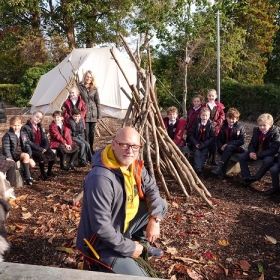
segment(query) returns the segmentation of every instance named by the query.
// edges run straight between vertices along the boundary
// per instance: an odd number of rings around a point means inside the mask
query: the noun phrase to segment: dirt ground
[[[152,266],[162,272],[163,278],[172,279],[208,279],[213,280],[236,279],[271,280],[280,278],[280,196],[272,197],[265,197],[262,192],[271,187],[271,180],[268,173],[260,182],[253,183],[252,187],[243,187],[240,174],[230,175],[222,180],[216,179],[211,172],[212,166],[206,165],[200,178],[212,195],[213,209],[208,208],[200,197],[193,193],[191,200],[187,201],[182,192],[169,175],[165,174],[167,185],[174,199],[168,201],[169,208],[167,216],[162,225],[162,233],[155,245],[164,249],[164,256],[158,259],[151,259]],[[49,181],[40,181],[38,166],[32,170],[32,174],[35,179],[33,187],[25,186],[16,188],[17,200],[11,200],[12,209],[6,224],[9,239],[12,244],[12,249],[6,260],[10,262],[70,268],[77,269],[82,258],[75,249],[75,241],[82,204],[73,206],[72,200],[75,193],[79,193],[82,189],[82,183],[84,178],[90,170],[90,167],[85,167],[69,172],[60,170],[58,161],[53,170],[59,175]],[[100,136],[96,137],[94,150],[104,146],[113,138],[110,134],[100,127]],[[120,121],[109,118],[104,118],[105,122],[113,132],[122,125]],[[22,113],[18,108],[7,108],[8,120],[11,115]],[[0,124],[0,139],[8,128],[8,124]],[[249,141],[253,124],[245,123]],[[51,121],[51,117],[45,117],[44,122],[46,129]],[[28,119],[29,115],[22,115],[24,122]],[[163,197],[166,197],[163,189],[159,186]]]

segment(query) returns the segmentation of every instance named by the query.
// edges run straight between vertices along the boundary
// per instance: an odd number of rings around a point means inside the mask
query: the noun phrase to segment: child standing
[[[194,151],[194,169],[198,175],[202,172],[202,168],[204,163],[207,158],[209,149],[215,138],[215,132],[213,124],[210,118],[210,109],[203,107],[200,112],[200,118],[196,119],[189,133],[188,138],[189,136],[189,141],[188,145],[190,149]]]
[[[192,126],[197,118],[199,118],[200,111],[203,103],[204,101],[203,96],[199,95],[195,95],[192,99],[193,107],[190,108],[187,113],[186,129],[187,139],[186,141],[188,142],[188,135],[192,127]]]
[[[72,109],[77,108],[79,109],[81,113],[81,117],[83,121],[84,126],[84,130],[86,128],[85,125],[86,105],[84,101],[82,99],[79,93],[77,86],[71,86],[69,90],[69,96],[66,100],[62,106],[62,115],[65,121],[68,121],[69,118],[72,114]]]
[[[43,113],[40,111],[35,111],[30,119],[26,123],[22,128],[23,132],[26,134],[27,138],[32,150],[32,155],[35,161],[39,163],[39,166],[41,174],[41,180],[47,180],[51,176],[57,176],[52,170],[56,157],[56,156],[49,146],[49,142],[44,128],[42,124],[43,117]],[[45,172],[45,164],[48,164],[47,172]]]
[[[72,140],[77,143],[80,148],[79,157],[80,166],[84,167],[88,165],[87,160],[91,161],[92,153],[91,154],[90,144],[85,140],[84,133],[84,126],[81,117],[81,113],[79,109],[75,108],[72,111],[72,115],[68,120],[68,124],[69,122],[71,132]]]
[[[185,147],[186,143],[183,137],[186,125],[186,121],[178,118],[178,110],[176,107],[172,106],[167,109],[167,117],[163,118],[163,121],[166,129],[169,136],[173,141],[179,148],[181,151]]]
[[[208,102],[203,105],[203,107],[205,107],[209,108],[210,112],[210,118],[212,121],[214,125],[215,129],[215,136],[217,137],[218,134],[220,130],[220,128],[225,118],[224,108],[225,110],[225,108],[223,104],[217,101],[216,100],[218,96],[217,93],[215,89],[211,89],[207,94],[207,96]],[[211,164],[213,165],[217,165],[216,156],[217,149],[216,142],[216,138],[209,150],[209,159]]]
[[[239,160],[241,171],[242,176],[244,180],[244,185],[247,186],[256,181],[260,180],[270,168],[273,164],[275,156],[279,150],[280,142],[280,135],[278,127],[273,125],[273,119],[272,115],[266,113],[259,116],[257,120],[258,127],[254,128],[251,140],[248,146],[248,151],[244,153],[239,155]],[[263,160],[260,168],[254,176],[251,176],[250,171],[248,165],[248,161],[254,161],[257,160]]]
[[[226,120],[224,120],[218,135],[217,138],[217,144],[218,152],[221,156],[218,166],[211,171],[214,174],[220,179],[222,179],[226,173],[227,167],[229,160],[233,153],[241,153],[245,152],[245,144],[246,134],[244,126],[238,121],[240,116],[240,112],[235,108],[230,108],[226,114]]]
[[[32,157],[32,153],[31,148],[28,142],[28,140],[25,134],[21,129],[22,125],[21,119],[17,116],[13,116],[10,120],[10,127],[8,131],[4,135],[2,138],[2,147],[4,156],[6,156],[6,159],[16,161],[14,162],[21,161],[24,173],[24,177],[26,184],[32,186],[33,182],[33,178],[31,176],[29,168],[35,167],[35,163]]]
[[[74,163],[74,161],[78,155],[79,149],[78,145],[75,144],[72,140],[70,132],[70,128],[63,121],[62,113],[60,111],[56,111],[52,114],[53,120],[49,127],[50,139],[50,148],[53,149],[57,149],[58,153],[60,157],[60,165],[61,169],[66,170],[75,170]],[[65,164],[67,154],[71,154],[69,163]]]

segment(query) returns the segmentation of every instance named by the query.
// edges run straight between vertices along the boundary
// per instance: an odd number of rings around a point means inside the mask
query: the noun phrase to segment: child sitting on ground
[[[35,163],[32,157],[32,151],[27,138],[25,134],[21,129],[22,125],[21,119],[17,116],[10,117],[10,127],[8,131],[4,135],[2,138],[2,146],[3,154],[6,158],[6,160],[21,161],[24,173],[25,184],[32,186],[33,182],[33,178],[31,176],[30,172],[30,168],[35,167]]]
[[[227,167],[229,160],[234,153],[241,153],[245,152],[245,144],[246,134],[244,126],[238,121],[240,116],[240,112],[235,108],[230,108],[226,114],[226,119],[223,123],[217,137],[217,144],[218,152],[221,156],[218,166],[211,171],[214,174],[220,179],[222,179],[226,173]]]
[[[32,150],[32,156],[35,161],[39,163],[40,173],[41,171],[41,176],[40,176],[42,180],[47,180],[50,176],[54,177],[56,175],[52,170],[56,157],[55,153],[51,150],[49,146],[49,142],[45,130],[42,125],[43,115],[42,111],[35,111],[30,119],[26,123],[22,128],[23,132],[26,134],[27,138]],[[45,164],[48,164],[47,172],[45,172]]]
[[[192,99],[193,107],[190,108],[187,113],[186,130],[187,137],[186,141],[188,142],[188,136],[190,129],[191,131],[192,126],[197,118],[199,118],[200,111],[202,107],[202,105],[204,101],[203,96],[199,95],[195,95]]]
[[[273,164],[275,156],[279,150],[280,142],[280,137],[279,128],[273,125],[273,118],[271,114],[266,113],[259,116],[257,120],[258,127],[254,127],[252,137],[250,142],[248,146],[248,151],[239,155],[239,160],[241,171],[242,176],[244,180],[244,185],[249,186],[253,182],[260,180],[270,168]],[[248,161],[255,161],[258,160],[263,160],[260,168],[254,176],[251,175],[248,165]]]
[[[71,86],[69,89],[69,96],[66,100],[62,106],[62,115],[65,121],[68,121],[69,117],[72,116],[72,109],[77,108],[81,111],[81,117],[83,121],[84,127],[85,130],[85,121],[86,109],[86,105],[82,98],[81,97],[78,89],[77,86]]]
[[[72,140],[77,143],[80,148],[79,157],[79,165],[83,167],[88,165],[87,160],[91,161],[92,154],[91,151],[89,143],[85,140],[84,126],[81,117],[81,113],[79,109],[75,108],[72,111],[72,115],[68,120],[68,122],[70,126]]]
[[[183,137],[186,124],[186,121],[178,118],[178,110],[176,107],[172,106],[167,109],[167,117],[163,118],[163,121],[166,129],[169,136],[178,147],[182,152],[184,148],[186,144],[186,143]]]
[[[53,149],[57,149],[58,154],[60,158],[60,165],[61,169],[66,170],[75,170],[74,163],[74,161],[78,155],[79,149],[78,145],[72,141],[71,135],[70,132],[70,128],[63,121],[62,113],[60,111],[56,111],[52,114],[53,120],[49,127],[50,139],[50,148]],[[67,154],[71,154],[70,159],[68,164],[65,164],[66,160],[66,156]]]
[[[203,107],[200,112],[200,118],[196,119],[196,120],[191,129],[188,136],[189,140],[188,146],[194,153],[194,169],[197,174],[201,174],[203,165],[207,158],[209,149],[215,138],[215,132],[213,124],[210,118],[210,112],[209,108]]]
[[[209,108],[210,112],[210,119],[213,123],[215,128],[215,136],[217,137],[218,134],[221,126],[225,118],[224,108],[225,110],[225,108],[223,104],[217,101],[216,100],[218,96],[216,91],[215,89],[211,89],[207,94],[208,103],[203,104],[203,107],[205,107]],[[214,141],[209,149],[209,160],[210,164],[215,165],[217,165],[216,156],[217,149],[216,142],[216,137]]]

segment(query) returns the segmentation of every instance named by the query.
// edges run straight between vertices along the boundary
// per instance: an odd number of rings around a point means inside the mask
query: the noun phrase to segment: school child
[[[199,95],[195,95],[192,99],[193,107],[190,108],[187,113],[186,130],[187,137],[186,141],[188,142],[188,138],[189,130],[190,132],[192,126],[197,118],[199,118],[200,111],[202,107],[204,100],[203,96]]]
[[[30,120],[29,119],[23,127],[22,126],[22,131],[26,134],[27,138],[32,150],[32,156],[35,162],[38,162],[40,170],[41,176],[40,176],[42,180],[46,180],[50,177],[57,176],[52,170],[56,157],[55,153],[50,149],[49,142],[45,130],[42,125],[43,115],[42,111],[35,111],[32,116]],[[49,165],[47,166],[47,172],[45,172],[45,164]]]
[[[4,135],[2,138],[2,146],[3,154],[7,159],[12,160],[16,162],[21,161],[24,173],[25,184],[32,186],[33,182],[33,178],[31,176],[30,172],[30,168],[35,167],[35,163],[32,157],[32,151],[28,141],[27,137],[23,131],[21,131],[22,123],[21,119],[17,116],[10,117],[10,127],[8,131]]]
[[[272,181],[272,188],[271,188],[264,192],[265,195],[270,196],[277,194],[280,194],[279,176],[280,168],[280,154],[278,151],[277,163],[274,164],[269,170],[271,175]]]
[[[247,186],[256,181],[260,180],[270,168],[273,164],[275,156],[279,150],[280,142],[280,137],[279,128],[273,124],[273,118],[271,114],[266,113],[259,116],[257,120],[258,127],[254,127],[252,137],[250,142],[248,146],[248,151],[239,155],[239,160],[241,171],[242,176],[244,180],[244,185]],[[251,174],[248,165],[248,161],[254,161],[257,160],[263,160],[260,168],[255,175],[251,176]]]
[[[83,167],[88,165],[87,160],[87,158],[90,162],[91,160],[92,155],[89,143],[85,140],[84,126],[81,117],[81,113],[79,109],[76,108],[72,109],[72,115],[68,120],[69,125],[70,127],[72,140],[77,143],[80,148],[79,156],[79,165]]]
[[[172,106],[167,109],[167,116],[163,118],[163,121],[166,129],[169,136],[173,141],[179,148],[181,150],[183,150],[186,144],[185,139],[183,138],[186,125],[186,121],[178,118],[178,110],[176,107]]]
[[[63,119],[62,114],[60,111],[56,111],[52,113],[53,120],[49,127],[50,141],[50,148],[53,149],[57,149],[58,154],[60,158],[60,165],[61,169],[66,170],[75,170],[74,163],[74,161],[78,155],[79,149],[78,145],[72,141],[71,135],[70,133],[70,129],[67,124],[63,122]],[[71,154],[70,159],[68,164],[65,164],[67,154]]]
[[[71,112],[73,108],[78,108],[81,112],[81,117],[83,121],[84,127],[85,130],[85,121],[86,109],[86,105],[82,98],[81,97],[78,89],[77,86],[71,86],[69,89],[69,95],[65,102],[63,103],[62,108],[62,115],[65,121],[68,121],[69,117],[73,114]]]
[[[218,152],[221,156],[218,166],[211,171],[214,174],[220,179],[223,179],[227,169],[227,165],[229,160],[233,153],[241,153],[245,152],[245,144],[246,134],[244,126],[238,121],[240,116],[240,112],[235,108],[230,108],[226,114],[226,120],[224,120],[216,140]]]
[[[215,138],[215,132],[213,124],[210,118],[210,112],[209,108],[203,107],[200,112],[200,118],[196,119],[189,133],[189,141],[188,145],[190,149],[194,151],[194,169],[197,174],[201,174],[203,165],[207,158],[209,149]]]

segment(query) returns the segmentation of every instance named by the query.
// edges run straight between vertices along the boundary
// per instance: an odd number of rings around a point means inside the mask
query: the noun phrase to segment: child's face
[[[176,121],[178,114],[175,112],[170,112],[167,116],[169,120],[169,121],[174,122]]]
[[[208,121],[210,117],[210,113],[208,112],[202,112],[200,115],[201,121],[204,123]]]
[[[238,120],[238,118],[234,117],[226,117],[228,124],[228,125],[233,126]]]
[[[78,123],[80,121],[81,117],[81,115],[79,114],[74,115],[72,116],[76,123]]]
[[[63,117],[59,115],[55,115],[57,116],[53,117],[53,119],[56,124],[62,123],[63,119]]]
[[[200,99],[200,98],[197,97],[193,99],[193,104],[195,108],[196,106],[196,108],[200,106],[202,103]]]
[[[38,124],[42,121],[43,117],[43,115],[39,112],[38,112],[34,114],[31,119],[33,123]]]
[[[214,102],[217,97],[217,94],[215,92],[211,91],[207,94],[207,98],[209,102]]]
[[[73,99],[78,97],[78,95],[77,90],[73,89],[71,89],[69,93],[70,98]]]
[[[21,121],[16,121],[10,126],[13,128],[14,132],[20,132],[20,130],[22,126],[22,125]]]
[[[270,129],[272,125],[271,126],[268,122],[264,121],[259,121],[258,126],[261,131],[262,132],[266,132]]]

